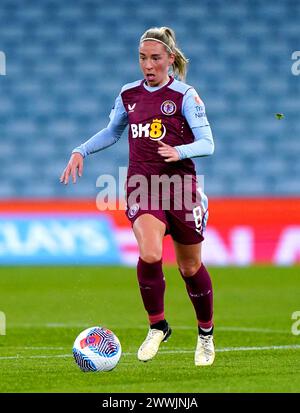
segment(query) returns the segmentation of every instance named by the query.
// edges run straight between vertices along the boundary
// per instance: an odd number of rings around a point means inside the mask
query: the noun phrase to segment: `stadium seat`
[[[0,197],[49,197],[94,196],[96,176],[102,171],[116,176],[119,166],[126,166],[128,162],[128,145],[126,133],[115,146],[100,154],[93,155],[85,164],[85,176],[78,187],[65,188],[57,184],[58,177],[73,148],[93,135],[108,123],[108,116],[122,85],[140,78],[137,56],[139,37],[149,25],[170,25],[175,29],[178,41],[190,61],[187,82],[195,87],[204,101],[215,139],[216,149],[213,157],[196,159],[197,171],[206,175],[206,192],[212,196],[249,195],[298,195],[300,190],[299,169],[300,133],[299,112],[300,78],[291,73],[291,53],[299,48],[299,33],[300,7],[294,1],[232,2],[230,7],[222,1],[203,1],[197,5],[192,0],[140,5],[138,1],[117,1],[108,6],[102,1],[92,0],[76,3],[70,1],[48,0],[39,3],[29,0],[24,7],[16,7],[17,1],[2,0],[0,17],[1,45],[7,56],[7,76],[0,76],[0,122],[1,126],[0,159],[5,168],[1,168],[2,181]],[[42,176],[44,181],[33,186],[25,181],[35,176]],[[285,119],[278,121],[275,116],[277,112],[284,113]],[[6,168],[14,172],[7,175]]]

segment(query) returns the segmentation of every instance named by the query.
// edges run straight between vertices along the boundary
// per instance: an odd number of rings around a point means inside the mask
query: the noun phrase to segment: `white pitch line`
[[[216,326],[216,331],[229,331],[244,332],[263,333],[290,334],[290,330],[265,328],[249,327],[224,326]],[[87,324],[58,323],[36,324],[26,324],[12,324],[10,328],[21,328],[19,327],[28,328],[87,328]],[[116,329],[147,329],[147,325],[142,325],[134,326],[132,325],[128,326],[124,326],[110,325],[109,328],[113,330]],[[174,330],[196,330],[197,326],[177,326],[172,325]]]
[[[286,334],[290,334],[291,332],[290,330],[262,328],[250,327],[234,327],[228,326],[230,327],[223,326],[225,327],[219,326],[221,327],[216,327],[216,330],[223,331],[233,331],[248,332],[267,333],[273,333]]]
[[[300,345],[282,345],[254,347],[227,347],[216,349],[216,352],[229,352],[250,351],[257,351],[280,350],[287,350],[300,349]],[[74,356],[71,354],[63,354],[59,355],[45,355],[23,356],[18,355],[16,356],[4,356],[0,357],[0,360],[17,359],[38,359],[61,358],[69,358]],[[194,350],[186,350],[161,350],[159,354],[177,354],[194,353]],[[124,356],[131,356],[136,355],[136,352],[132,353],[133,352],[125,352],[121,354]]]
[[[71,348],[71,346],[67,347],[69,346],[60,347],[62,346],[53,347],[55,346],[48,347],[50,346],[44,346],[40,347],[36,346],[28,346],[24,347],[20,346],[9,346],[10,349],[14,349],[27,350],[63,350],[69,348]]]
[[[296,349],[300,349],[300,345],[296,345],[282,345],[268,346],[264,346],[258,347],[260,346],[254,347],[231,347],[218,349],[215,351],[219,352],[223,352],[240,351],[255,351],[274,350],[283,350]]]

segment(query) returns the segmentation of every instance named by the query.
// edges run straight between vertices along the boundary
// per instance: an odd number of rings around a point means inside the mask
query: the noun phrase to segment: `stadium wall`
[[[9,200],[0,202],[0,265],[108,265],[112,264],[135,265],[138,255],[137,245],[132,230],[123,210],[101,212],[97,209],[95,199],[79,200]],[[203,247],[203,260],[209,265],[238,265],[261,264],[292,265],[300,262],[300,198],[290,198],[280,199],[274,198],[262,199],[210,199],[210,214]],[[164,246],[164,263],[175,263],[175,256],[170,236],[166,236]]]

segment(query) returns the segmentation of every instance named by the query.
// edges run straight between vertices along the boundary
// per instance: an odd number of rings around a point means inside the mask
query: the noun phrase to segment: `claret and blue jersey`
[[[110,121],[107,127],[100,131],[86,142],[73,150],[73,152],[80,152],[84,157],[114,144],[121,136],[126,126],[129,125],[129,162],[164,162],[163,158],[157,153],[157,141],[161,140],[165,143],[175,147],[179,154],[180,160],[186,159],[186,165],[189,163],[193,164],[188,158],[210,155],[214,150],[214,144],[211,129],[205,111],[204,105],[194,88],[170,76],[168,83],[159,87],[149,87],[143,79],[125,85],[116,99],[115,104],[110,114]]]
[[[157,153],[157,141],[161,139],[165,143],[174,147],[194,142],[195,139],[191,127],[209,127],[205,112],[204,106],[194,89],[187,85],[170,77],[169,83],[159,88],[150,88],[146,86],[144,80],[135,82],[124,86],[120,94],[121,104],[117,107],[123,111],[124,118],[127,117],[127,121],[129,125],[129,144],[130,162],[141,162],[150,161],[164,163],[164,159]],[[189,119],[191,126],[190,128],[185,113]]]

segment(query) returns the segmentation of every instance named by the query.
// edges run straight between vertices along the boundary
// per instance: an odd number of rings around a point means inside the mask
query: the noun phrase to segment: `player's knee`
[[[160,261],[162,257],[162,251],[158,250],[156,251],[148,251],[140,254],[140,256],[142,259],[144,261],[148,263],[154,263]]]
[[[190,277],[196,274],[199,269],[201,265],[201,261],[199,260],[190,260],[190,261],[179,263],[179,268],[181,272],[181,274],[185,277]]]

